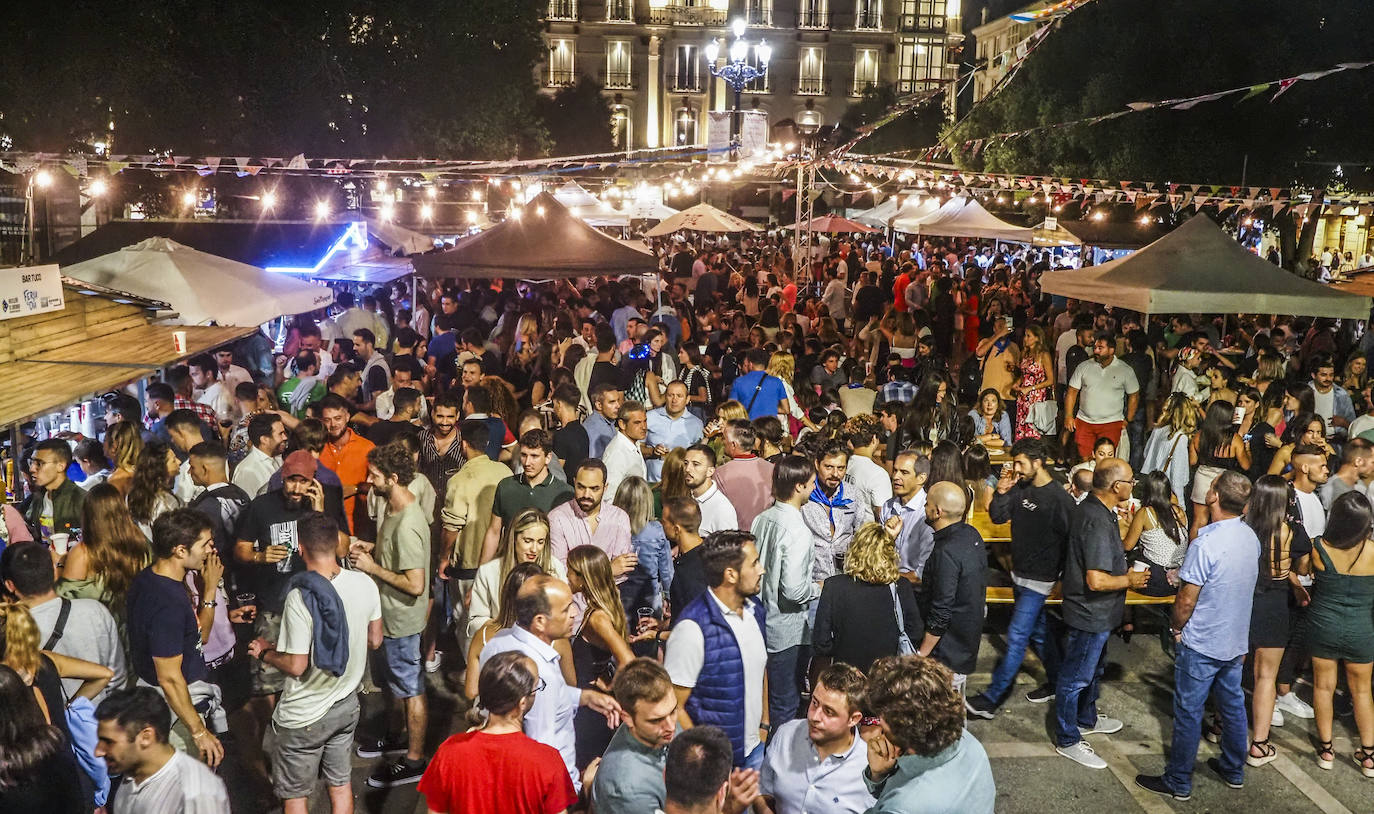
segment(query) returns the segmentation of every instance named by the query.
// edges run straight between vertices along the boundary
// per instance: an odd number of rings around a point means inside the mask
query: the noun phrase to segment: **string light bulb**
[[[381,206],[380,213],[381,219],[385,222],[389,222],[393,219],[394,213],[394,207],[389,204]]]
[[[326,220],[330,215],[330,207],[328,202],[322,200],[315,203],[315,216],[317,220]]]
[[[99,197],[104,195],[108,190],[106,182],[101,179],[96,179],[91,182],[88,191],[89,195],[93,197]]]
[[[422,219],[428,220],[432,218],[434,213],[433,206],[428,203],[424,203],[420,208],[420,214]]]
[[[261,198],[261,205],[264,210],[270,210],[274,208],[277,202],[276,194],[272,191],[266,191]]]
[[[34,185],[40,188],[47,188],[52,182],[52,175],[46,170],[39,169],[35,174],[33,178]]]
[[[433,199],[437,197],[437,188],[433,186],[427,187],[426,193],[429,198]]]
[[[187,190],[182,195],[181,199],[184,206],[189,207],[193,207],[197,201],[197,194],[192,190]]]

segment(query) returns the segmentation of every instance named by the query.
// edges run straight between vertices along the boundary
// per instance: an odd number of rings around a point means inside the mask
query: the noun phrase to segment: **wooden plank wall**
[[[67,287],[64,310],[0,321],[0,364],[45,351],[59,349],[75,343],[104,337],[114,333],[148,324],[148,313],[138,305],[118,303],[101,296],[84,295]]]

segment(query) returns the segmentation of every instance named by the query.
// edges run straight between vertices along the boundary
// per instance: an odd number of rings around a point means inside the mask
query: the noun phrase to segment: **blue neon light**
[[[345,243],[351,243],[347,250],[359,250],[368,248],[367,230],[365,221],[352,221],[343,233],[313,267],[303,267],[269,266],[264,269],[269,272],[276,272],[308,275],[318,273],[321,269],[336,253],[345,249]]]

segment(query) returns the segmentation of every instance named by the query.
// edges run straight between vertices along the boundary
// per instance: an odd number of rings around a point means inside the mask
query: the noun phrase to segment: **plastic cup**
[[[186,353],[188,345],[187,336],[187,331],[181,330],[173,332],[173,340],[175,352],[182,354]]]
[[[1143,561],[1137,561],[1132,565],[1132,570],[1138,572],[1143,572],[1148,571],[1150,567],[1149,564]]]
[[[67,533],[53,533],[50,538],[53,547],[57,554],[64,555],[68,552],[69,541],[70,537]]]
[[[649,624],[654,619],[654,610],[650,607],[640,607],[636,609],[637,621],[636,632],[643,632]]]

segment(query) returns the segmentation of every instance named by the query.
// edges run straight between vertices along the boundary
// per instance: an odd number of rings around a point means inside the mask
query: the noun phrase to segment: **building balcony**
[[[649,9],[648,25],[708,26],[713,27],[722,27],[726,25],[728,15],[726,10],[695,6],[669,6]]]
[[[829,77],[802,77],[798,79],[797,88],[797,95],[806,96],[824,96],[829,94]]]
[[[702,91],[703,87],[703,79],[701,74],[673,74],[668,77],[668,85],[670,92],[677,93],[698,93]]]
[[[898,94],[907,94],[933,90],[940,87],[945,83],[938,77],[921,79],[904,79],[898,80],[895,84],[896,90]]]
[[[632,72],[627,70],[603,70],[602,75],[603,85],[606,90],[633,90],[635,86],[634,76]]]
[[[798,11],[797,18],[797,28],[805,30],[828,30],[831,26],[830,13],[812,9],[803,9]]]
[[[607,0],[606,5],[606,16],[605,18],[607,22],[615,22],[634,23],[634,5],[632,0]]]
[[[919,32],[944,33],[947,29],[945,16],[933,15],[902,14],[899,19],[899,31],[904,32]]]
[[[547,12],[547,19],[555,21],[578,21],[578,5],[576,0],[549,0]]]
[[[749,8],[745,11],[744,18],[749,26],[764,27],[772,27],[773,23],[773,15],[771,7],[764,7],[754,6]]]
[[[572,70],[566,70],[554,69],[549,71],[546,77],[546,87],[555,88],[567,87],[573,85],[576,80],[576,73]]]
[[[870,91],[875,90],[880,86],[878,82],[865,79],[855,79],[851,84],[849,95],[852,97],[861,97]]]
[[[879,31],[883,30],[882,17],[880,13],[871,11],[856,15],[854,29],[857,31]]]

